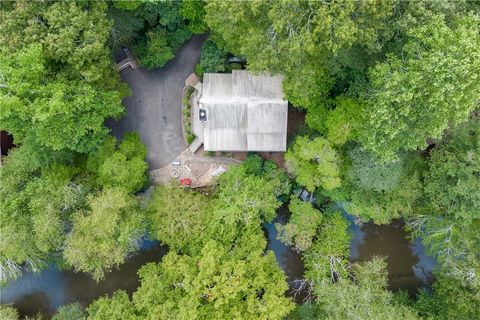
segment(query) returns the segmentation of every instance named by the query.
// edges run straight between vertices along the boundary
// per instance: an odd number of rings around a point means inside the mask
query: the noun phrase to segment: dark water
[[[436,266],[436,260],[426,255],[423,246],[419,240],[411,244],[407,234],[403,229],[403,224],[399,221],[395,221],[388,225],[381,225],[369,224],[357,225],[352,216],[345,213],[345,217],[350,221],[350,229],[353,234],[351,245],[351,262],[370,260],[374,256],[386,257],[390,289],[394,291],[401,289],[407,291],[412,297],[416,295],[419,288],[430,285],[433,280],[431,273]],[[264,225],[268,238],[267,248],[273,251],[280,266],[285,272],[290,285],[290,294],[295,286],[292,281],[303,278],[304,268],[300,255],[276,239],[277,233],[274,223],[287,224],[290,214],[286,205],[279,208],[277,218],[271,223]],[[296,296],[297,300],[303,298]]]
[[[386,257],[388,274],[389,274],[389,286],[391,290],[396,291],[400,289],[405,290],[412,296],[415,296],[419,288],[430,285],[433,280],[432,272],[436,266],[436,260],[432,257],[427,256],[424,251],[424,247],[419,240],[411,243],[401,221],[395,221],[387,225],[377,225],[370,223],[359,226],[351,222],[351,229],[354,233],[354,237],[351,244],[351,261],[353,262],[369,260],[375,256]]]
[[[22,317],[35,315],[40,312],[49,318],[55,312],[58,307],[67,303],[77,301],[83,306],[87,306],[91,302],[99,297],[113,292],[121,288],[131,294],[139,286],[137,271],[141,266],[148,262],[159,262],[167,250],[156,242],[147,241],[143,244],[140,252],[131,258],[117,270],[110,272],[103,281],[97,283],[88,275],[84,273],[77,273],[70,271],[59,271],[56,267],[52,266],[38,274],[28,273],[10,284],[5,288],[0,289],[0,300],[1,304],[12,303],[17,308]]]
[[[293,289],[296,287],[295,280],[300,280],[304,278],[304,266],[300,254],[294,251],[291,247],[284,245],[281,241],[276,238],[278,233],[275,227],[275,223],[279,223],[283,225],[287,223],[290,215],[290,213],[286,204],[277,210],[277,217],[270,223],[264,225],[267,237],[267,249],[273,251],[279,265],[284,271],[287,277],[287,281],[289,284],[290,289],[288,294],[293,297]],[[303,295],[298,295],[296,298],[297,302],[301,303],[303,299]]]
[[[139,285],[137,270],[147,262],[159,262],[167,250],[154,242],[145,242],[139,253],[128,260],[120,269],[107,274],[103,281],[97,283],[87,274],[68,271],[60,271],[53,266],[38,274],[28,273],[0,290],[0,302],[14,305],[19,311],[22,316],[31,316],[40,312],[48,317],[52,315],[59,306],[75,301],[80,302],[82,306],[86,306],[91,302],[99,297],[114,292],[120,288],[132,294]],[[388,225],[365,224],[360,226],[356,224],[351,216],[346,215],[350,223],[350,228],[354,235],[351,245],[351,261],[364,261],[370,259],[374,256],[387,256],[390,289],[395,290],[402,289],[407,291],[413,296],[420,287],[431,284],[432,279],[431,272],[436,266],[436,260],[425,255],[421,242],[410,243],[400,221],[394,222]],[[293,297],[293,290],[298,284],[294,281],[304,278],[304,267],[300,255],[296,252],[276,239],[277,233],[274,223],[287,224],[290,215],[287,206],[283,206],[278,210],[278,214],[273,222],[264,225],[265,230],[268,240],[267,248],[273,251],[280,266],[284,270],[290,285],[289,295]],[[303,301],[303,296],[299,295],[295,297],[298,303]]]

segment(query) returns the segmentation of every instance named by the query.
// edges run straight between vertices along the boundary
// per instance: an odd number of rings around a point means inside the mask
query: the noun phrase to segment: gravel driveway
[[[150,170],[158,169],[168,164],[178,156],[186,147],[182,130],[182,91],[185,79],[192,73],[200,57],[202,43],[207,36],[194,36],[184,44],[177,54],[174,60],[170,61],[165,67],[151,71],[143,69],[133,70],[129,67],[121,72],[121,78],[131,89],[132,95],[123,100],[126,112],[118,122],[110,121],[107,124],[115,136],[120,140],[125,131],[135,131],[139,133],[143,142],[148,149],[147,160]]]

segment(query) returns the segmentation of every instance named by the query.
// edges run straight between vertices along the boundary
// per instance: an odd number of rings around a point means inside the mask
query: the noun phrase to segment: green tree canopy
[[[208,26],[204,20],[205,14],[205,1],[201,0],[186,0],[181,2],[180,12],[184,19],[187,20],[187,25],[190,31],[195,34],[199,34],[204,33],[208,31]]]
[[[89,155],[87,163],[87,169],[96,176],[96,181],[98,185],[108,188],[114,187],[122,189],[130,193],[139,191],[145,186],[147,179],[147,173],[148,165],[145,161],[147,150],[140,140],[140,136],[136,133],[126,132],[117,149],[116,146],[116,139],[110,136],[106,140],[97,150]]]
[[[0,235],[0,264],[2,271],[0,275],[0,282],[7,281],[20,275],[24,265],[29,270],[37,271],[42,269],[51,258],[50,254],[59,252],[62,248],[65,237],[65,230],[64,221],[69,218],[70,214],[82,204],[83,190],[81,186],[71,180],[76,171],[74,168],[61,164],[46,165],[37,154],[34,147],[24,145],[13,149],[0,167],[1,182],[0,187],[0,204],[2,209],[0,213]]]
[[[227,57],[225,53],[221,50],[213,40],[209,38],[208,40],[203,43],[202,48],[200,63],[199,62],[202,72],[208,73],[225,72],[227,65]]]
[[[79,152],[88,152],[94,149],[104,139],[109,130],[103,125],[106,118],[119,116],[123,111],[121,103],[121,95],[119,91],[102,89],[87,82],[79,79],[71,79],[65,74],[54,74],[48,69],[41,45],[34,44],[13,54],[5,53],[0,62],[0,66],[5,84],[0,90],[0,101],[2,108],[0,119],[0,128],[9,132],[13,135],[16,143],[22,143],[27,140],[35,141],[37,145],[47,147],[57,151],[62,149]]]
[[[424,176],[424,197],[409,225],[413,232],[413,237],[422,239],[427,248],[427,252],[438,257],[442,271],[447,275],[456,279],[461,283],[473,287],[478,291],[480,287],[480,263],[478,257],[478,253],[480,249],[480,237],[477,231],[480,226],[480,199],[478,194],[480,165],[480,145],[479,140],[480,126],[476,115],[470,121],[459,126],[451,132],[451,136],[437,146],[431,153],[428,165],[428,169]]]
[[[0,318],[4,320],[18,320],[20,319],[17,311],[14,307],[8,305],[2,304],[0,306]]]
[[[188,27],[180,12],[182,1],[144,1],[138,8],[132,11],[128,11],[128,15],[133,15],[134,20],[140,18],[146,25],[144,37],[139,37],[132,47],[134,52],[138,58],[141,65],[147,68],[152,69],[162,67],[169,61],[174,58],[175,54],[184,42],[191,37],[192,33]],[[118,26],[125,23],[119,22]],[[133,24],[130,28],[133,32]]]
[[[341,183],[340,176],[340,160],[336,152],[325,138],[319,137],[310,140],[307,136],[297,137],[294,145],[288,151],[285,156],[289,169],[295,174],[297,182],[305,187],[312,193],[316,188],[320,187],[326,190],[331,190],[339,187]]]
[[[478,311],[480,307],[480,298],[477,289],[470,286],[455,278],[450,277],[443,274],[437,273],[435,283],[432,284],[432,291],[422,290],[419,295],[415,307],[424,318],[444,320],[449,319],[460,319],[464,320],[478,318]]]
[[[386,319],[393,320],[398,319],[411,320],[420,319],[415,310],[407,305],[400,303],[394,294],[387,289],[387,281],[386,262],[375,257],[373,260],[359,264],[354,264],[352,268],[352,279],[347,278],[341,278],[334,283],[326,283],[315,291],[317,295],[317,301],[318,317],[325,319]]]
[[[406,154],[394,163],[382,163],[369,152],[357,146],[352,148],[347,152],[349,165],[344,171],[343,179],[341,188],[328,193],[333,200],[345,202],[344,207],[349,213],[359,217],[365,221],[372,220],[376,223],[383,224],[388,223],[393,219],[412,216],[416,201],[422,196],[422,188],[420,177],[423,166],[422,160],[415,155]]]
[[[321,286],[325,283],[335,282],[339,278],[348,278],[349,253],[351,237],[348,228],[348,221],[337,211],[330,208],[325,215],[319,231],[314,240],[310,248],[303,254],[303,258],[306,270],[305,275],[306,279],[311,282],[315,292],[321,290]]]
[[[228,171],[219,177],[219,184],[215,193],[215,198],[213,206],[214,211],[212,225],[210,229],[212,237],[223,243],[231,243],[234,239],[238,239],[244,234],[257,234],[261,231],[260,226],[263,221],[272,221],[276,214],[276,209],[282,204],[276,199],[275,192],[275,186],[266,178],[247,174],[246,169],[242,166],[232,166]]]
[[[107,4],[102,1],[70,1],[66,2],[30,1],[14,1],[11,6],[2,6],[4,13],[0,26],[2,30],[0,37],[0,47],[9,53],[13,53],[27,46],[35,44],[42,45],[44,58],[60,69],[65,70],[75,78],[80,78],[88,82],[107,83],[114,83],[118,79],[114,74],[111,64],[109,48],[106,46],[112,25],[106,16]],[[57,72],[58,68],[52,68]]]
[[[61,306],[54,315],[53,314],[52,320],[85,320],[85,315],[83,309],[80,304],[81,303],[76,302],[75,303],[71,303]]]
[[[148,264],[140,270],[141,286],[134,295],[133,301],[140,315],[144,318],[195,319],[230,319],[237,318],[260,319],[281,319],[293,308],[293,302],[284,296],[287,287],[284,274],[279,268],[272,253],[263,254],[262,250],[256,250],[243,257],[237,256],[213,241],[207,243],[198,256],[191,257],[170,252],[160,264]]]
[[[442,16],[435,16],[424,25],[411,29],[408,33],[408,41],[402,50],[401,56],[389,55],[387,61],[377,65],[371,71],[370,80],[371,86],[365,98],[368,104],[359,134],[359,139],[363,145],[385,159],[394,159],[399,150],[425,149],[427,137],[439,138],[450,124],[457,124],[466,120],[470,112],[476,107],[479,100],[480,82],[480,49],[477,45],[480,40],[480,20],[478,16],[469,15],[457,20],[454,26],[450,27]]]
[[[130,319],[134,320],[136,319],[141,319],[135,315],[135,308],[130,300],[126,292],[122,290],[118,290],[110,297],[102,297],[90,304],[87,309],[88,316],[87,319],[90,320],[119,320]]]
[[[362,53],[377,52],[383,42],[383,34],[389,32],[386,22],[393,12],[392,1],[345,1],[332,2],[312,1],[247,1],[233,2],[211,1],[206,6],[206,21],[215,34],[220,38],[226,50],[246,58],[250,69],[257,71],[268,71],[272,73],[281,73],[285,75],[284,87],[288,100],[295,105],[310,108],[322,103],[333,84],[332,76],[328,69],[333,65],[337,65],[346,59],[340,61],[337,57],[354,46],[365,48]]]
[[[120,189],[105,189],[99,195],[88,198],[88,209],[76,212],[73,217],[73,228],[66,240],[63,255],[67,263],[75,268],[75,270],[91,273],[95,280],[103,279],[105,273],[124,262],[128,254],[138,249],[144,230],[142,213],[138,208],[138,200]]]
[[[157,186],[154,191],[147,212],[148,219],[151,233],[154,238],[167,245],[173,250],[190,253],[195,251],[196,247],[200,244],[208,231],[211,214],[211,207],[212,203],[208,197],[193,191],[186,191],[175,184],[164,186]]]
[[[279,232],[278,238],[287,245],[292,246],[299,251],[303,251],[307,250],[312,246],[312,242],[317,233],[323,218],[321,211],[314,208],[311,203],[304,202],[297,198],[290,200],[289,209],[291,216],[288,223],[284,225],[277,224],[276,227]]]

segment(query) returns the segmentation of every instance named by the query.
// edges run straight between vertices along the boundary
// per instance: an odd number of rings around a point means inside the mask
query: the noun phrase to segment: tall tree
[[[76,212],[73,217],[73,228],[66,240],[63,255],[67,263],[75,268],[75,270],[91,273],[95,280],[101,280],[106,273],[124,262],[128,254],[138,249],[141,238],[144,233],[143,217],[142,213],[138,208],[138,200],[119,189],[105,189],[99,195],[90,197],[88,201],[88,209]]]
[[[301,201],[300,199],[296,198],[290,201],[289,208],[291,215],[288,223],[284,225],[277,224],[276,227],[279,232],[277,238],[287,245],[292,246],[299,251],[306,251],[312,246],[313,240],[317,234],[323,218],[321,211],[314,208],[310,203]]]
[[[87,162],[87,168],[96,178],[97,185],[107,188],[115,187],[120,188],[129,193],[140,191],[145,186],[147,179],[147,173],[148,165],[145,161],[147,150],[140,140],[138,133],[126,132],[117,149],[116,145],[117,141],[114,137],[110,136],[105,141],[97,150],[89,155]]]
[[[387,61],[377,65],[371,71],[370,78],[371,86],[365,98],[368,104],[359,133],[359,139],[364,146],[383,158],[389,160],[394,159],[399,150],[425,149],[427,137],[439,138],[450,124],[454,125],[465,121],[471,111],[478,106],[480,87],[480,49],[477,45],[480,40],[480,17],[473,15],[468,15],[456,20],[455,26],[448,26],[443,16],[436,15],[425,25],[411,29],[408,33],[408,41],[399,56],[389,55]]]
[[[79,79],[70,79],[64,74],[53,74],[47,67],[47,61],[44,56],[42,45],[34,44],[13,54],[4,53],[4,58],[0,63],[4,84],[0,90],[0,102],[2,106],[2,112],[0,118],[0,128],[9,132],[13,135],[16,143],[20,144],[27,140],[33,140],[37,145],[50,148],[56,151],[61,150],[67,150],[85,153],[94,150],[107,134],[108,130],[104,125],[105,118],[118,116],[124,111],[121,102],[121,95],[119,91],[103,89]]]
[[[337,188],[341,185],[340,174],[340,159],[335,150],[331,147],[329,142],[325,138],[319,137],[310,140],[307,136],[297,137],[294,145],[290,148],[285,156],[289,169],[295,174],[297,182],[305,187],[312,193],[318,186],[326,190],[331,190]]]
[[[51,259],[51,254],[60,252],[65,238],[65,226],[64,221],[68,219],[71,213],[82,205],[83,191],[81,186],[71,181],[72,176],[76,173],[75,169],[61,164],[47,165],[42,158],[41,151],[36,150],[35,146],[23,145],[10,151],[4,162],[0,167],[1,180],[0,187],[0,204],[2,208],[0,212],[0,235],[0,283],[16,278],[25,270],[38,271],[45,267]]]
[[[111,117],[117,117],[124,111],[120,101],[126,92],[126,88],[120,85],[118,75],[113,67],[107,42],[111,25],[106,16],[107,3],[103,2],[81,2],[15,1],[5,5],[1,21],[0,50],[3,57],[0,62],[1,77],[0,100],[2,107],[0,119],[0,128],[13,134],[16,143],[20,144],[27,140],[33,141],[40,147],[46,147],[56,150],[67,150],[85,153],[94,150],[105,137],[108,132],[104,125],[105,119]]]
[[[211,208],[212,202],[208,197],[193,191],[186,191],[178,185],[174,184],[165,186],[157,186],[154,191],[147,211],[147,215],[150,227],[150,231],[153,237],[168,246],[172,250],[189,253],[196,252],[197,246],[201,246],[209,227],[211,215]]]
[[[325,319],[387,319],[392,320],[396,319],[411,320],[420,319],[414,309],[407,305],[402,303],[394,294],[387,289],[387,281],[386,262],[377,258],[361,264],[354,264],[352,267],[352,279],[347,278],[341,278],[334,283],[325,283],[315,291],[317,298],[318,317]]]
[[[415,155],[406,154],[395,162],[386,164],[381,162],[369,152],[357,147],[347,151],[349,165],[344,174],[344,180],[340,189],[332,191],[329,195],[336,201],[346,201],[344,207],[349,213],[359,217],[365,221],[372,220],[376,223],[383,224],[397,218],[411,216],[417,200],[422,196],[422,190],[420,176],[424,162]]]
[[[132,302],[131,302],[127,293],[123,290],[119,290],[114,293],[111,297],[102,297],[90,304],[87,309],[88,316],[87,319],[90,320],[105,320],[140,319],[135,313],[135,309]]]
[[[192,257],[178,255],[172,252],[165,256],[160,264],[148,264],[140,270],[141,286],[134,295],[133,301],[140,315],[144,318],[197,319],[215,318],[220,319],[244,318],[267,319],[281,319],[293,308],[293,302],[283,295],[288,287],[285,281],[285,276],[276,263],[273,253],[264,254],[261,249],[251,252],[246,256],[240,257],[214,242],[208,242],[199,255]]]
[[[424,180],[424,197],[422,202],[423,206],[419,206],[416,211],[416,215],[409,224],[414,236],[422,239],[427,248],[427,252],[438,257],[443,272],[450,277],[456,278],[459,282],[473,287],[478,290],[480,286],[480,266],[478,255],[480,248],[480,237],[476,231],[480,225],[480,199],[478,191],[480,184],[479,174],[480,170],[480,127],[478,116],[474,116],[470,121],[459,126],[451,132],[451,136],[431,152],[427,170]]]
[[[383,33],[390,33],[386,22],[393,12],[393,1],[351,1],[347,0],[329,2],[315,1],[254,1],[232,2],[210,1],[206,7],[206,19],[207,23],[223,44],[227,51],[246,57],[250,69],[257,71],[268,71],[272,73],[281,73],[285,75],[284,87],[288,100],[295,105],[310,108],[323,103],[334,82],[330,67],[346,61],[337,58],[355,45],[365,49],[357,57],[379,52],[385,37]]]
[[[205,17],[205,6],[206,2],[204,0],[192,1],[181,1],[180,12],[183,18],[187,20],[187,25],[190,31],[195,34],[199,34],[204,33],[208,31],[208,27],[204,19]]]

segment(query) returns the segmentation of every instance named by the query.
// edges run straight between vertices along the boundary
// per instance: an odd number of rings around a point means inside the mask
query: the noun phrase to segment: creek
[[[412,243],[408,238],[408,234],[403,228],[403,223],[397,220],[387,225],[377,225],[370,223],[358,225],[354,218],[343,211],[344,215],[350,223],[350,230],[353,234],[350,250],[350,262],[359,262],[369,260],[375,256],[386,257],[389,285],[391,291],[403,290],[407,291],[411,297],[415,296],[419,288],[431,285],[433,280],[432,272],[438,264],[434,258],[426,255],[422,243],[418,240]],[[267,248],[273,251],[280,266],[284,270],[290,285],[290,295],[295,287],[292,282],[303,278],[304,268],[300,254],[276,239],[277,233],[274,223],[287,224],[290,214],[286,204],[279,208],[277,217],[270,223],[264,225],[268,239]],[[297,302],[301,302],[304,296],[300,295],[296,297]]]
[[[145,241],[142,246],[140,251],[119,268],[107,274],[103,281],[96,283],[88,274],[69,271],[61,271],[53,265],[38,274],[32,273],[27,273],[4,288],[0,288],[0,303],[5,304],[11,304],[18,309],[22,317],[35,315],[39,312],[48,317],[52,315],[58,307],[67,303],[77,301],[84,307],[99,297],[112,293],[121,288],[131,295],[139,285],[139,281],[137,273],[138,269],[147,262],[159,262],[168,250],[157,242]],[[350,229],[353,234],[351,245],[351,262],[368,260],[375,256],[386,256],[390,290],[395,291],[401,289],[405,290],[413,297],[419,288],[430,285],[433,279],[431,273],[436,265],[435,259],[426,255],[420,241],[411,243],[401,221],[395,221],[388,225],[376,225],[371,223],[360,225],[356,224],[353,218],[345,213],[345,217],[350,221]],[[274,223],[287,224],[290,214],[286,204],[279,208],[277,217],[270,223],[266,223],[264,227],[268,242],[267,249],[272,250],[280,266],[285,272],[290,288],[289,296],[293,294],[294,280],[303,279],[304,267],[300,254],[276,239],[277,233]],[[301,303],[304,296],[300,294],[294,298]]]
[[[69,271],[62,271],[53,265],[39,273],[27,273],[0,290],[0,303],[5,304],[12,304],[19,312],[21,317],[32,316],[40,312],[47,317],[51,317],[60,306],[68,303],[77,301],[84,307],[96,299],[120,289],[125,290],[130,296],[139,285],[138,270],[141,266],[149,262],[159,262],[166,253],[168,249],[152,241],[144,241],[140,251],[129,259],[118,269],[107,274],[103,280],[97,283],[88,274]]]

